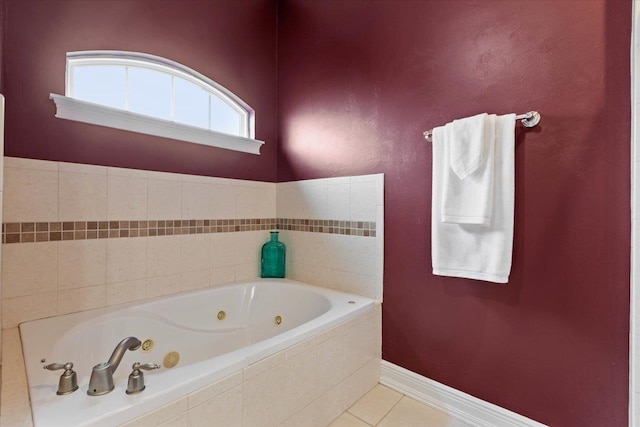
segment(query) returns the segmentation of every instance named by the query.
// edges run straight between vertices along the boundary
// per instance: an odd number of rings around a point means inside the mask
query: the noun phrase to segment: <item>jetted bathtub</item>
[[[263,280],[257,279],[159,299],[137,305],[89,311],[24,323],[20,327],[34,423],[36,427],[51,426],[112,426],[120,424],[160,407],[231,374],[257,361],[357,316],[375,305],[375,300],[286,280]],[[114,376],[115,389],[106,395],[90,396],[86,394],[93,365],[107,361],[118,342],[132,335],[145,343],[137,351],[127,351]],[[55,362],[73,362],[78,378],[79,389],[73,393],[61,396],[56,395],[58,380],[63,371],[47,371],[42,366]],[[126,395],[127,379],[134,362],[162,364],[158,370],[144,372],[146,388],[142,393]]]

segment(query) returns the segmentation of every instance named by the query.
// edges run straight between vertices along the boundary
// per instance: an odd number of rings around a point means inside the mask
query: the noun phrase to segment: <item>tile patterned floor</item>
[[[378,384],[350,408],[332,423],[329,427],[455,427],[469,427],[469,425],[444,413],[401,394],[382,385]]]

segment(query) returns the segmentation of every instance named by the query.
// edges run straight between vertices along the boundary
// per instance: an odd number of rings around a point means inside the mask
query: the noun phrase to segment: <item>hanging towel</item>
[[[494,185],[492,203],[492,218],[489,225],[447,223],[442,221],[442,208],[444,185],[444,175],[451,166],[445,157],[445,127],[435,128],[433,132],[432,224],[432,263],[434,275],[469,278],[507,284],[511,268],[513,239],[514,195],[514,141],[515,113],[495,117],[494,162]]]
[[[494,156],[495,122],[496,116],[484,113],[472,117],[456,120],[446,125],[444,129],[444,139],[442,143],[444,148],[445,166],[443,176],[442,221],[448,223],[489,225],[491,220],[494,185]]]

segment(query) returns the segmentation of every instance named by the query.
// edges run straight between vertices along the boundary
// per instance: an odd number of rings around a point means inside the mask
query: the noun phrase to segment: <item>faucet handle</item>
[[[43,366],[44,369],[51,370],[51,371],[64,369],[67,370],[72,370],[73,366],[73,362],[68,362],[66,363],[53,363]]]
[[[139,362],[135,362],[132,366],[132,369],[135,370],[140,369],[147,370],[147,371],[161,368],[161,366],[157,364],[153,363],[140,364]]]
[[[60,376],[58,388],[56,395],[64,395],[69,394],[73,392],[78,389],[77,379],[77,375],[75,371],[73,371],[73,363],[69,362],[63,364],[61,363],[53,363],[43,366],[43,368],[51,371],[64,369],[64,373]]]
[[[135,394],[143,391],[146,387],[144,383],[144,374],[140,370],[150,370],[159,369],[160,365],[153,363],[140,364],[139,362],[135,362],[132,366],[133,371],[129,376],[127,389],[125,394]]]

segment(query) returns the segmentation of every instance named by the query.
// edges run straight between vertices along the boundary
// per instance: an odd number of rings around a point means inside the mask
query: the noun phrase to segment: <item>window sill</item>
[[[159,119],[83,101],[56,94],[49,95],[56,105],[56,117],[64,119],[87,123],[161,137],[184,141],[247,153],[259,155],[260,149],[264,142],[259,140],[236,136]]]

